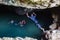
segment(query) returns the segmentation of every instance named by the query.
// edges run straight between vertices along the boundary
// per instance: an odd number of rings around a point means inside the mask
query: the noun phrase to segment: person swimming
[[[30,18],[34,23],[35,21],[35,23],[38,27],[39,28],[44,31],[44,27],[43,29],[40,24],[39,24],[37,19],[36,18],[36,14],[33,12],[30,17],[27,12],[26,14],[28,18]]]
[[[33,15],[32,13],[30,17],[27,12],[27,14],[26,14],[28,18],[29,18],[36,23],[38,23],[37,18],[36,20],[36,15],[33,11]]]

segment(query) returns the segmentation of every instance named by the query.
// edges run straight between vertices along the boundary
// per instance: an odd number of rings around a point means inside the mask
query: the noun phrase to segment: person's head
[[[60,19],[59,14],[53,14],[52,16],[54,20],[53,23],[55,23],[56,27],[55,29],[60,29]]]
[[[58,16],[56,14],[52,14],[52,18],[54,19]]]
[[[32,12],[31,16],[35,16],[35,14],[36,13]]]
[[[31,16],[34,16],[32,13]]]
[[[59,12],[60,9],[58,8],[53,8],[51,11],[53,20],[54,22],[52,23],[56,23],[56,28],[57,30],[60,26],[60,10]]]
[[[58,15],[53,13],[52,16],[52,17],[54,20],[55,23],[58,19]]]
[[[52,17],[56,23],[58,20],[59,19],[60,19],[59,15],[60,17],[60,10],[59,12],[60,9],[58,8],[55,9],[54,7],[51,11],[52,15]]]

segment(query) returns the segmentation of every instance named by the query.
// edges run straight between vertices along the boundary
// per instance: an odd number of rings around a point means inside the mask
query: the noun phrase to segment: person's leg
[[[36,24],[38,27],[39,28],[41,29],[42,28],[40,24]]]
[[[39,26],[37,27],[40,29],[44,32],[45,32],[44,27],[43,29],[39,23],[35,25]]]

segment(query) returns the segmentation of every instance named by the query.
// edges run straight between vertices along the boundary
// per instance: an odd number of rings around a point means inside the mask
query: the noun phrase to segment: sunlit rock
[[[16,40],[13,38],[7,37],[3,37],[3,40]]]
[[[44,9],[49,8],[56,7],[60,6],[60,0],[23,0],[23,2],[20,1],[22,0],[18,1],[20,0],[14,0],[4,1],[0,0],[1,5],[2,4],[15,6],[20,7],[25,7],[29,9],[32,8],[33,9]],[[40,6],[37,6],[38,5]],[[42,5],[42,8],[41,7]]]
[[[2,37],[4,38],[0,38],[0,40],[37,40],[37,39],[29,37],[21,38],[23,37],[14,37],[16,38],[8,37]]]
[[[39,0],[30,0],[33,2],[37,2],[41,0]]]

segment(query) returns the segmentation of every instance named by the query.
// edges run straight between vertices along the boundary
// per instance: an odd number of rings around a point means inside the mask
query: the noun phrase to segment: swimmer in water
[[[27,12],[27,14],[26,14],[28,18],[30,18],[34,23],[35,21],[35,23],[38,27],[39,28],[43,31],[44,31],[44,27],[43,29],[40,24],[39,24],[37,19],[36,18],[36,14],[33,12],[30,17]]]
[[[8,24],[13,24],[14,22],[14,20],[10,20]]]
[[[27,12],[27,14],[26,14],[28,18],[29,18],[36,23],[38,23],[37,18],[36,20],[36,15],[33,11],[33,15],[32,13],[30,17]]]
[[[22,28],[26,23],[26,20],[23,20],[18,23]]]

